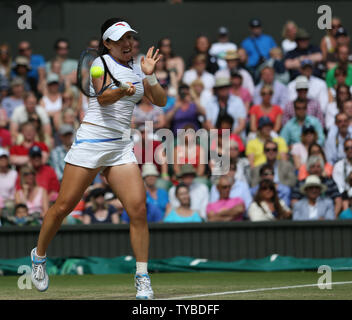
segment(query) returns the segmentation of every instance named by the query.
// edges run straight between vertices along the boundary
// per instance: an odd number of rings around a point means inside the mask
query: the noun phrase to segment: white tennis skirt
[[[118,131],[111,129],[99,126],[82,123],[76,133],[74,141],[64,160],[65,162],[70,164],[88,168],[94,168],[114,166],[129,163],[137,163],[137,161],[133,151],[134,144],[132,138],[126,139],[122,139]]]

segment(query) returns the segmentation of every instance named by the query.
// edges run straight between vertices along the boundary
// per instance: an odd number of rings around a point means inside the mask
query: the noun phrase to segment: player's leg
[[[49,282],[48,276],[46,270],[46,251],[48,246],[60,227],[64,218],[71,212],[80,200],[84,192],[91,183],[100,169],[90,169],[72,165],[66,163],[58,197],[54,205],[49,208],[45,215],[38,240],[37,247],[33,249],[31,253],[32,267],[32,282],[39,291],[44,291],[48,288]]]
[[[135,283],[137,290],[136,299],[153,299],[154,294],[152,290],[147,268],[149,245],[149,232],[146,214],[146,192],[138,165],[133,163],[123,165],[115,166],[107,168],[104,172],[106,178],[110,186],[121,202],[130,219],[130,234],[131,244],[136,260],[137,265],[136,272]]]

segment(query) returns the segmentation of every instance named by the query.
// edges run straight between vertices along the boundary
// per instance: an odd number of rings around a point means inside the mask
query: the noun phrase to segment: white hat
[[[9,157],[9,153],[6,149],[2,148],[0,148],[0,157],[5,156]]]
[[[297,76],[296,80],[295,81],[296,86],[296,90],[301,89],[308,89],[309,87],[309,81],[307,77],[305,76]]]
[[[114,41],[118,41],[125,33],[131,31],[137,33],[137,31],[133,30],[127,22],[122,21],[116,23],[111,26],[104,32],[103,36],[103,40],[107,40],[108,38]]]
[[[155,165],[151,163],[147,163],[142,166],[142,177],[144,178],[148,176],[159,176],[159,173]]]
[[[302,194],[306,194],[305,193],[306,188],[314,186],[320,187],[321,189],[321,193],[323,193],[326,191],[327,187],[323,184],[322,183],[320,179],[317,175],[309,175],[306,179],[304,184],[300,187],[300,191]]]

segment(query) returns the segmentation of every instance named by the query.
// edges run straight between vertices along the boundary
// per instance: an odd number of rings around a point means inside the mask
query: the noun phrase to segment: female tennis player
[[[72,211],[81,198],[84,192],[98,173],[102,171],[112,189],[122,203],[130,218],[130,236],[131,244],[136,260],[135,286],[137,290],[136,299],[153,299],[153,292],[148,274],[147,267],[149,244],[149,233],[146,216],[146,192],[138,165],[133,150],[133,142],[127,133],[128,139],[123,138],[130,129],[131,117],[135,105],[144,95],[154,104],[158,106],[165,106],[167,98],[163,89],[159,84],[154,74],[155,66],[162,56],[152,47],[148,50],[146,57],[141,59],[141,69],[132,63],[133,32],[135,32],[126,21],[118,18],[112,18],[104,22],[101,28],[102,39],[100,45],[101,52],[113,77],[131,85],[128,89],[115,88],[104,91],[102,95],[95,98],[90,98],[87,112],[76,134],[75,140],[65,159],[65,167],[59,195],[54,205],[47,211],[41,228],[37,245],[31,252],[32,266],[32,282],[39,291],[44,291],[48,288],[49,280],[46,270],[46,251],[48,246],[60,227],[64,218]],[[96,91],[102,87],[102,77],[91,80],[91,88]]]

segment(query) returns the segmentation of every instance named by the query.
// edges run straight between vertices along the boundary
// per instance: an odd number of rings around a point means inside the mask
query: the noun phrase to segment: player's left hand
[[[155,70],[155,66],[158,61],[162,58],[162,55],[161,54],[157,54],[159,53],[159,49],[156,50],[154,54],[153,55],[154,50],[154,46],[152,46],[148,51],[146,55],[146,57],[142,57],[141,60],[141,68],[144,74],[147,75],[151,75],[153,74]]]

